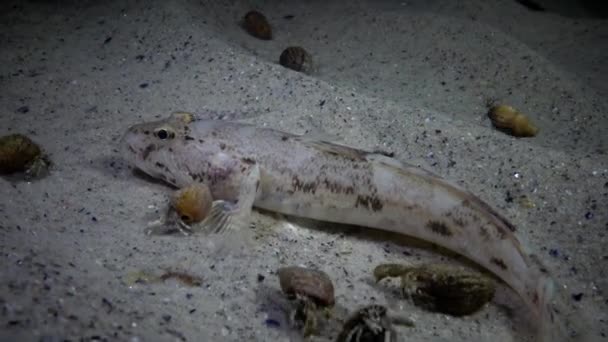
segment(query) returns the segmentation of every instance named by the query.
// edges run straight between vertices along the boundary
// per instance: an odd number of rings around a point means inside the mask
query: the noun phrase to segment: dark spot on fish
[[[501,269],[506,270],[508,269],[507,265],[505,264],[503,260],[495,257],[492,257],[490,260],[490,262],[500,267]]]
[[[327,189],[332,193],[338,193],[353,194],[355,189],[351,186],[344,186],[336,182],[333,182],[327,179],[325,179],[322,181],[326,189]]]
[[[389,152],[381,150],[376,150],[371,153],[376,154],[378,154],[386,156],[392,158],[394,157],[394,152]]]
[[[454,224],[455,224],[460,227],[465,227],[466,223],[464,220],[465,219],[459,218],[454,218],[453,220]]]
[[[152,144],[150,144],[143,150],[142,155],[143,160],[146,160],[149,156],[150,153],[156,150],[156,145]]]
[[[186,141],[190,141],[195,140],[193,137],[186,135],[185,138]]]
[[[383,204],[377,196],[366,196],[358,195],[356,200],[355,207],[357,207],[362,206],[375,212],[379,211],[383,208]]]
[[[294,175],[292,178],[292,187],[294,192],[299,191],[301,191],[305,193],[309,193],[315,194],[317,189],[318,183],[314,182],[305,182],[300,180],[298,176]]]
[[[246,158],[241,158],[241,162],[242,161],[247,164],[252,165],[256,164],[255,160],[252,159],[252,158],[244,157]]]
[[[532,301],[535,305],[538,304],[539,300],[539,296],[537,292],[534,292],[534,293],[532,297]]]
[[[288,137],[287,136],[283,136],[282,135],[281,140],[284,141],[288,140]]]
[[[224,143],[220,143],[219,147],[220,147],[221,150],[225,150],[226,146],[226,144]]]
[[[481,225],[479,231],[482,238],[487,241],[490,237],[489,233],[486,227]]]
[[[453,233],[448,226],[441,222],[435,221],[429,221],[426,225],[427,229],[428,228],[435,233],[445,236],[451,236],[454,234]]]

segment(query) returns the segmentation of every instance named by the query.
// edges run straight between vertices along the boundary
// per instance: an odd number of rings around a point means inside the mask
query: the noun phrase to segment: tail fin
[[[538,302],[540,317],[540,323],[538,337],[538,342],[589,342],[593,341],[592,321],[587,312],[568,307],[566,295],[562,289],[558,287],[552,279],[548,277],[543,277],[536,288],[540,298]]]

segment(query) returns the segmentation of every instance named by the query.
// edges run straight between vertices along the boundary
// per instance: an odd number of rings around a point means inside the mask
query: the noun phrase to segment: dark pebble
[[[264,275],[260,274],[258,274],[257,277],[258,282],[260,282],[264,281],[265,277]]]
[[[266,319],[265,322],[266,325],[270,327],[280,327],[280,323],[276,320],[272,319]]]
[[[17,109],[17,112],[20,113],[24,114],[29,112],[29,107],[27,106],[22,106]]]
[[[111,35],[110,37],[108,37],[104,40],[104,44],[105,44],[109,43],[112,39]]]
[[[168,323],[169,321],[170,323],[171,317],[172,319],[171,315],[167,314],[163,314],[165,315],[162,315],[162,319],[166,322]]]
[[[580,301],[582,299],[583,295],[583,293],[575,293],[577,294],[572,294],[572,298],[576,301]]]
[[[148,87],[149,84],[147,83],[143,83],[138,86],[143,89]]]
[[[549,252],[550,255],[554,257],[558,257],[559,255],[559,251],[556,249],[550,249]]]
[[[585,218],[588,219],[588,220],[593,218],[594,216],[592,212],[588,212],[585,214]]]

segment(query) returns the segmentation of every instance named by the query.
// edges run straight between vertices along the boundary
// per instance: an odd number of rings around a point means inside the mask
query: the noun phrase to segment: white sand
[[[354,2],[347,6],[329,1],[273,1],[225,6],[209,1],[145,1],[110,5],[90,1],[4,2],[0,5],[0,135],[16,132],[26,133],[46,149],[56,165],[50,177],[32,183],[0,181],[0,340],[36,340],[51,341],[101,338],[111,340],[265,341],[293,339],[298,334],[288,331],[275,271],[279,266],[299,264],[321,268],[333,276],[340,307],[336,316],[370,303],[388,304],[416,320],[416,328],[398,330],[410,341],[519,341],[528,339],[534,323],[516,295],[503,286],[491,305],[472,317],[458,318],[426,312],[371,283],[370,268],[381,262],[453,261],[432,248],[390,242],[358,229],[302,222],[288,223],[271,215],[255,213],[257,243],[246,256],[210,259],[202,237],[148,237],[142,231],[172,190],[165,186],[133,175],[116,152],[121,134],[132,124],[164,116],[173,111],[218,111],[261,124],[298,133],[321,130],[348,144],[362,148],[391,150],[401,160],[419,162],[439,174],[462,183],[513,221],[530,246],[547,263],[568,294],[583,293],[582,300],[570,304],[584,308],[604,340],[607,333],[608,194],[607,115],[608,27],[606,20],[564,17],[550,12],[532,12],[513,1],[458,1]],[[494,97],[527,113],[542,129],[536,138],[518,140],[493,129],[485,113],[485,102]],[[141,270],[160,272],[163,267],[184,270],[203,277],[203,287],[188,288],[174,282],[128,285],[128,277]],[[312,54],[318,69],[309,77],[277,65],[281,50],[288,45],[302,45]],[[256,40],[238,27],[238,18],[254,7],[267,15],[275,31],[273,41]],[[520,204],[523,194],[535,205],[531,208]],[[278,321],[280,328],[267,324],[266,318]]]

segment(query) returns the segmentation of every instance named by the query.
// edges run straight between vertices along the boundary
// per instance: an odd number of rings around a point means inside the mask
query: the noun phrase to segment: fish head
[[[190,129],[189,124],[194,120],[194,116],[189,113],[178,112],[171,114],[168,118],[134,125],[129,128],[123,136],[120,143],[121,152],[124,159],[138,169],[155,178],[163,180],[175,186],[179,186],[180,172],[180,161],[177,156],[184,155],[189,141],[193,139],[189,135]]]

